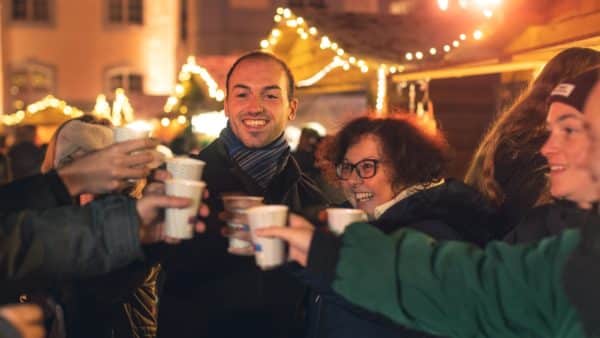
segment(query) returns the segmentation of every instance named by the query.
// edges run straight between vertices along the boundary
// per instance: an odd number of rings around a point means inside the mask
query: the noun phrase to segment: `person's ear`
[[[288,115],[288,118],[290,121],[295,119],[298,105],[298,101],[296,98],[292,98],[294,99],[291,99],[289,104],[290,108],[290,111]]]

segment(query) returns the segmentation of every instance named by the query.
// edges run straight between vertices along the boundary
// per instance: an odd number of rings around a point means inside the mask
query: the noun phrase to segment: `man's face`
[[[225,113],[229,120],[230,125],[234,133],[243,143],[247,148],[261,148],[272,142],[283,133],[288,120],[292,120],[295,116],[298,100],[289,98],[287,77],[283,68],[274,60],[256,58],[254,59],[247,59],[239,63],[234,70],[229,80],[229,91],[224,105]]]
[[[600,82],[598,82],[591,91],[584,107],[584,112],[587,122],[589,137],[591,141],[590,146],[589,167],[596,183],[597,190],[600,192]]]

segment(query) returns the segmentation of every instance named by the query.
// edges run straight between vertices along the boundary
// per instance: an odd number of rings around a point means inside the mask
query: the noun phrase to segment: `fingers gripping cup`
[[[255,236],[254,231],[261,228],[275,226],[286,226],[287,221],[288,207],[284,205],[265,205],[263,206],[258,206],[247,209],[246,212],[251,232],[251,237],[255,246],[255,257],[257,265],[263,270],[265,270],[279,266],[285,262],[285,246],[283,240],[274,238],[264,238]]]
[[[247,217],[245,211],[251,207],[262,205],[263,201],[263,197],[257,196],[231,195],[226,195],[222,197],[225,211],[226,211],[231,215],[227,223],[228,227],[233,231],[247,232],[249,230]],[[229,237],[229,249],[245,249],[251,246],[253,244],[248,241],[232,237]]]
[[[337,235],[341,235],[349,224],[356,222],[367,221],[367,216],[363,211],[359,209],[339,208],[326,208],[329,228],[331,232]]]
[[[193,201],[187,208],[180,209],[172,208],[166,209],[165,224],[164,232],[166,236],[179,239],[189,239],[193,237],[194,230],[189,218],[196,217],[201,201],[201,197],[206,184],[201,181],[196,181],[176,179],[166,180],[166,195],[189,198]]]
[[[202,175],[205,164],[205,162],[203,161],[187,157],[176,157],[171,159],[167,160],[166,164],[167,170],[175,179],[196,180],[197,181],[201,180]]]

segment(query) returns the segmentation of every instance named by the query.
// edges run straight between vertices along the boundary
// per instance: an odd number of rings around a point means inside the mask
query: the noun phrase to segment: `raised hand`
[[[314,233],[314,228],[312,224],[300,216],[294,214],[290,214],[289,219],[289,227],[272,227],[255,230],[255,235],[262,237],[272,237],[282,239],[289,243],[289,258],[296,261],[303,266],[307,266],[308,253],[310,248],[310,244]]]

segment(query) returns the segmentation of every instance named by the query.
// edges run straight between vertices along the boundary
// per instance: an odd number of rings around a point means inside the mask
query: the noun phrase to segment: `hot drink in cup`
[[[328,221],[328,225],[331,232],[337,235],[341,235],[349,224],[356,222],[367,221],[367,216],[364,211],[359,209],[339,208],[329,208],[326,209]]]
[[[169,237],[180,239],[189,239],[193,237],[194,231],[194,226],[190,223],[190,219],[197,216],[198,211],[201,201],[201,197],[206,184],[201,181],[196,181],[176,179],[171,179],[166,181],[166,194],[170,196],[184,197],[192,199],[192,203],[186,208],[181,209],[171,208],[166,209],[164,233]]]
[[[284,205],[264,205],[250,208],[246,210],[252,238],[255,248],[255,257],[257,265],[263,270],[274,268],[285,262],[285,246],[283,240],[275,238],[266,238],[254,236],[255,229],[274,226],[286,226],[287,222],[288,207]]]
[[[226,195],[222,196],[224,208],[229,214],[229,218],[227,222],[228,227],[234,232],[249,232],[249,228],[247,218],[245,211],[251,207],[262,205],[263,201],[263,197],[257,196],[233,195]],[[229,237],[229,249],[246,249],[251,247],[252,243],[248,241],[233,237]]]

